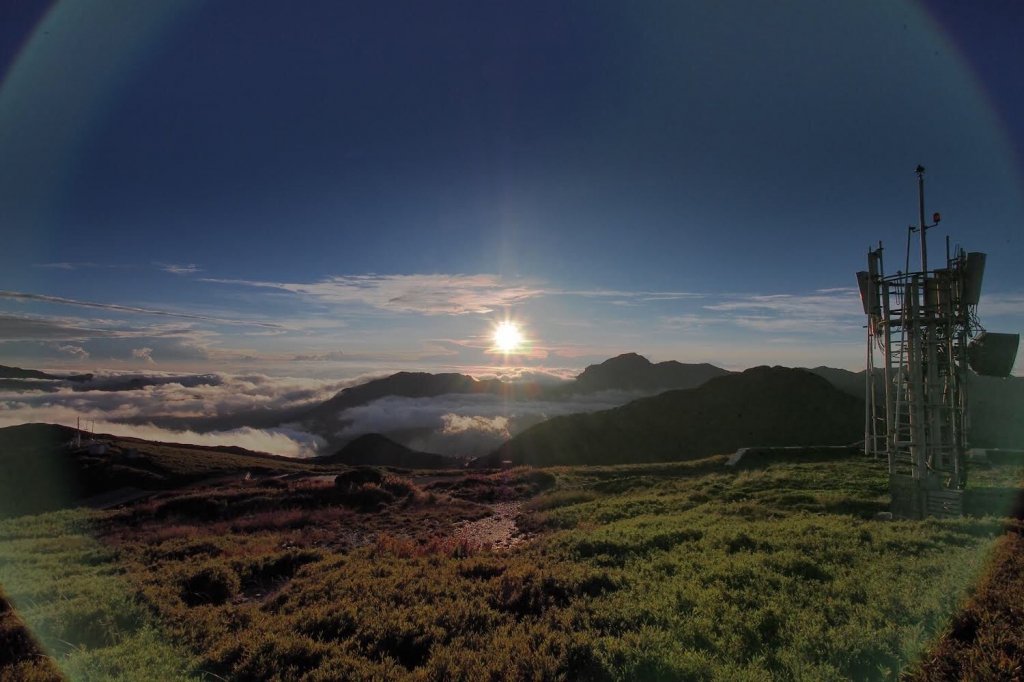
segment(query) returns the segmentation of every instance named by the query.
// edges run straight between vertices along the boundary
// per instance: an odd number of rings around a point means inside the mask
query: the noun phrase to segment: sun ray
[[[496,349],[500,352],[507,355],[516,352],[520,347],[524,340],[522,333],[516,323],[508,319],[497,324],[493,333],[493,341]]]

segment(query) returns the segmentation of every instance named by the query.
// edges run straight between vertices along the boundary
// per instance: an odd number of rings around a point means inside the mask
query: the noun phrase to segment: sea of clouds
[[[287,424],[288,417],[325,400],[355,381],[333,381],[252,374],[238,375],[223,374],[181,375],[158,373],[97,372],[92,379],[85,381],[27,381],[20,387],[9,380],[0,392],[0,427],[36,422],[54,423],[72,426],[78,423],[97,432],[169,442],[209,445],[233,445],[259,451],[295,457],[313,456],[324,441],[317,436]]]
[[[607,391],[593,394],[573,395],[558,399],[524,400],[508,400],[500,396],[484,394],[455,394],[426,398],[388,397],[343,411],[338,415],[348,423],[343,430],[333,435],[339,440],[347,440],[371,432],[390,434],[413,449],[453,456],[473,457],[487,454],[511,437],[536,424],[556,416],[609,409],[638,398],[643,394],[621,391]]]
[[[92,431],[159,441],[205,445],[232,445],[294,458],[325,454],[327,442],[339,444],[366,433],[384,433],[414,449],[462,457],[479,457],[529,427],[554,416],[607,409],[640,397],[637,393],[614,391],[558,398],[512,400],[489,394],[456,394],[425,398],[387,397],[339,412],[340,430],[328,434],[310,432],[302,423],[302,414],[347,387],[364,382],[368,376],[339,381],[251,374],[185,374],[122,372],[98,372],[88,381],[7,381],[0,390],[0,427],[36,422],[54,423],[72,426],[79,422]]]

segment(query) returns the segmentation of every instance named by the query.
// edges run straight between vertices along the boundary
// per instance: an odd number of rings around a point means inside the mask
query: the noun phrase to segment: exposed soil
[[[496,550],[503,550],[512,548],[526,541],[529,537],[521,532],[517,523],[517,518],[521,512],[521,502],[501,502],[493,505],[493,515],[474,521],[465,520],[454,523],[453,537],[458,541],[476,547],[489,547]]]

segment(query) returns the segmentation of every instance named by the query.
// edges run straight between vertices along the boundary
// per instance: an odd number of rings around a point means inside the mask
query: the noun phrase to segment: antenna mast
[[[944,267],[928,271],[926,231],[940,222],[940,213],[933,213],[931,226],[925,222],[924,167],[917,165],[919,223],[908,228],[906,271],[887,276],[882,269],[882,247],[868,250],[868,270],[857,273],[864,311],[868,318],[865,444],[866,454],[886,453],[893,513],[900,517],[957,516],[962,513],[962,499],[966,481],[965,455],[968,444],[967,392],[971,369],[982,375],[1009,376],[1015,357],[1020,336],[985,332],[977,322],[976,309],[979,300],[986,256],[982,253],[965,253],[962,248],[948,255]],[[910,272],[910,232],[920,231],[921,271]],[[882,353],[881,376],[875,369],[875,352]]]
[[[918,179],[919,199],[919,226],[920,238],[921,264],[922,272],[927,276],[928,269],[927,262],[927,250],[926,231],[930,226],[926,225],[925,220],[924,178],[925,168],[919,164],[915,171]]]

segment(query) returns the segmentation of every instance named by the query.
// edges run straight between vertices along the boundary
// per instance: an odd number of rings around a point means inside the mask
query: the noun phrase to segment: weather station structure
[[[940,213],[933,213],[930,225],[925,221],[924,168],[918,165],[919,223],[908,227],[904,269],[888,276],[883,269],[883,243],[867,251],[867,270],[856,273],[863,307],[867,320],[865,454],[887,457],[892,514],[899,517],[912,518],[960,516],[963,511],[963,492],[967,482],[966,453],[971,439],[968,400],[972,373],[1007,378],[1016,358],[1020,335],[988,332],[982,326],[977,315],[987,254],[966,251],[958,246],[951,250],[947,235],[943,267],[929,269],[927,233],[941,221]],[[915,233],[920,244],[920,270],[910,271],[911,247]]]

